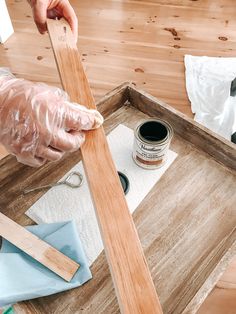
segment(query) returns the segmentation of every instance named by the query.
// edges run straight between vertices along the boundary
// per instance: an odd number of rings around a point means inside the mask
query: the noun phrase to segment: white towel
[[[230,88],[232,80],[236,77],[236,58],[199,57],[195,56],[185,55],[186,81],[186,87],[189,99],[190,99],[192,111],[195,115],[194,119],[208,128],[229,140],[231,139],[231,135],[236,131],[236,97],[230,97]]]

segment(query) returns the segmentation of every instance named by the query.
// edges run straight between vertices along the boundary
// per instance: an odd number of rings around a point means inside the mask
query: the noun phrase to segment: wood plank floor
[[[79,49],[83,56],[83,60],[94,95],[97,100],[108,91],[123,82],[129,80],[138,86],[190,116],[191,112],[185,88],[185,82],[183,58],[184,54],[203,55],[225,57],[235,56],[236,50],[236,2],[232,0],[135,0],[93,0],[89,1],[77,0],[71,0],[79,19]],[[6,0],[16,33],[5,44],[0,46],[0,66],[7,66],[19,77],[23,77],[36,81],[41,81],[51,84],[60,85],[58,75],[48,37],[39,35],[33,22],[31,10],[25,0]],[[235,261],[200,310],[198,314],[236,314],[236,294]],[[5,151],[0,147],[0,157],[4,156]]]

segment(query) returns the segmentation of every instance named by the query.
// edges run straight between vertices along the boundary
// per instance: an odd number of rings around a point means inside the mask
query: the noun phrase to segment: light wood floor
[[[183,58],[184,54],[232,57],[236,56],[236,0],[149,0],[143,1],[139,0],[93,0],[89,1],[77,0],[71,0],[79,18],[79,49],[83,56],[83,60],[94,95],[97,100],[107,92],[124,81],[132,81],[138,86],[190,116],[191,112],[185,88],[185,82]],[[51,84],[60,85],[48,37],[39,35],[32,21],[32,14],[28,5],[25,0],[6,0],[16,33],[9,39],[5,45],[0,46],[0,66],[8,66],[17,76],[22,77],[35,81],[41,81]],[[198,314],[236,314],[236,259],[201,308]],[[0,158],[6,153],[0,147]]]

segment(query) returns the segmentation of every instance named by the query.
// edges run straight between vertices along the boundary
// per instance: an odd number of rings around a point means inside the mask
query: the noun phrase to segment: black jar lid
[[[123,190],[126,196],[127,192],[128,193],[130,186],[129,180],[125,174],[119,171],[118,170],[118,174],[120,179],[121,185],[122,183]]]

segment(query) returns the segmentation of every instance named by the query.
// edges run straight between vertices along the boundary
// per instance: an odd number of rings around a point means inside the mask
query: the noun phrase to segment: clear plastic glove
[[[63,156],[65,152],[72,152],[78,150],[85,139],[85,134],[82,130],[88,130],[99,127],[103,123],[103,119],[100,113],[95,110],[88,110],[83,106],[69,102],[67,94],[59,88],[48,86],[42,83],[34,83],[21,79],[17,79],[9,72],[5,70],[1,70],[0,75],[0,141],[6,148],[11,153],[16,156],[19,162],[35,167],[40,166],[48,160],[53,161],[57,161]]]

